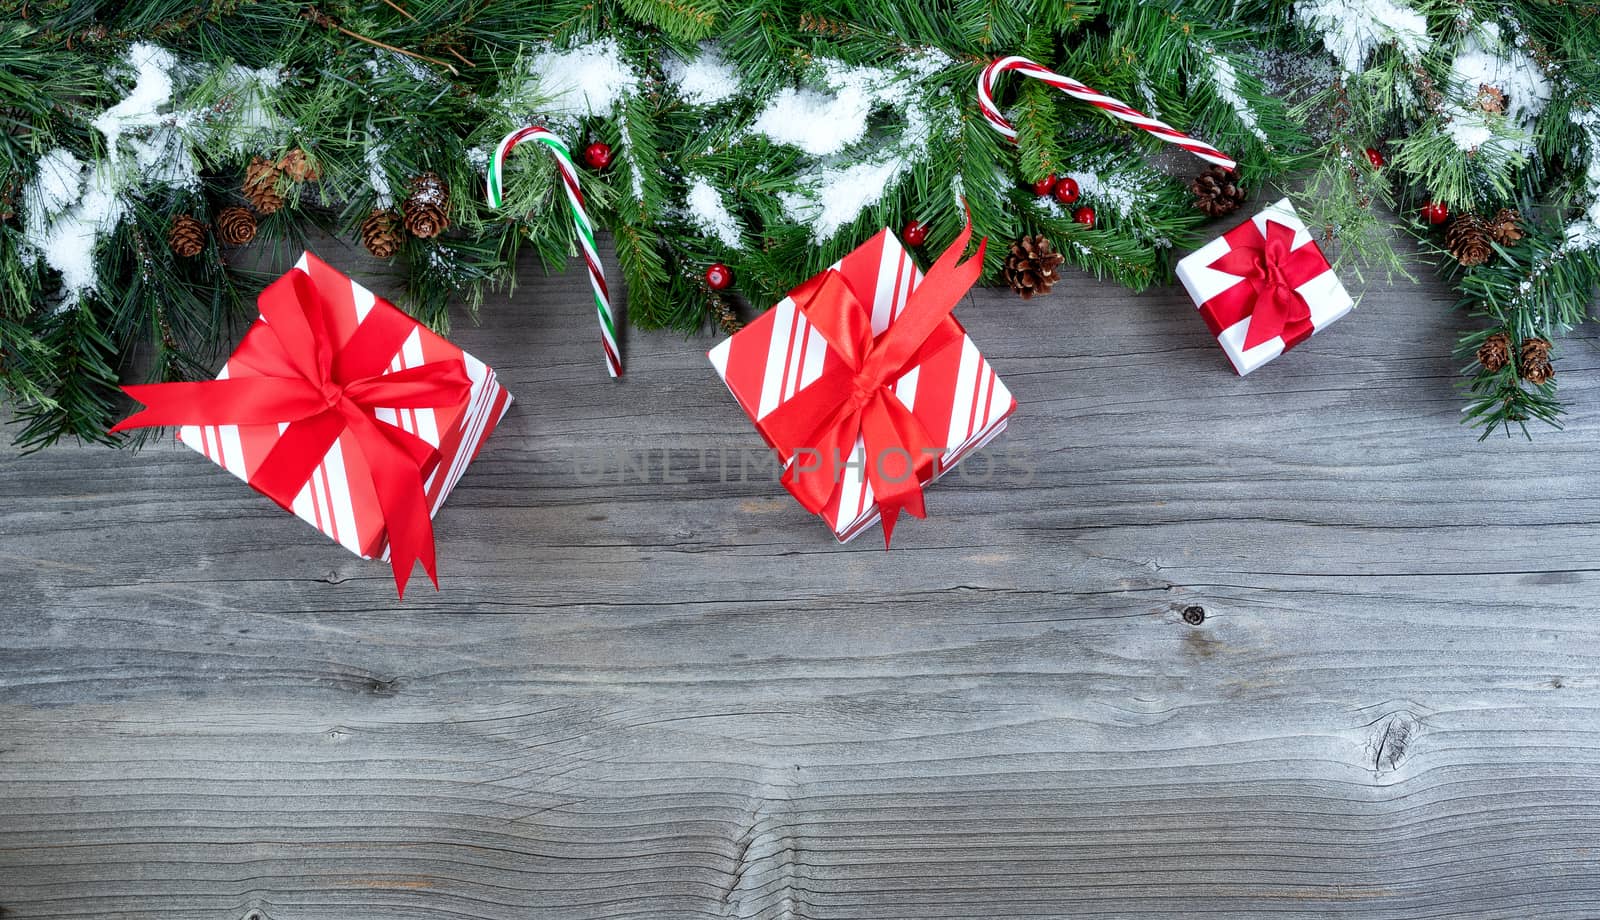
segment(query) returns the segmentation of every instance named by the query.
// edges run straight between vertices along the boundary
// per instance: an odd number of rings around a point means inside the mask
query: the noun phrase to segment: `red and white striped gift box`
[[[438,449],[438,463],[423,470],[424,490],[431,514],[435,515],[513,399],[500,385],[492,368],[409,318],[415,328],[389,363],[390,373],[430,362],[457,359],[463,361],[471,383],[470,395],[462,404],[444,409],[377,409],[376,418],[412,433]],[[364,558],[387,557],[385,526],[370,471],[348,431],[333,444],[288,509],[349,550]],[[178,438],[247,483],[288,425],[181,426]],[[372,311],[400,311],[395,307],[307,252],[295,265],[307,273],[336,313],[335,349],[343,345]],[[244,350],[251,336],[270,335],[259,318],[247,333],[238,350]],[[231,361],[218,373],[218,380],[250,370],[234,367]]]
[[[937,459],[928,485],[999,434],[1017,405],[1011,393],[963,330],[959,346],[944,348],[908,370],[893,384],[892,391],[945,450]],[[763,417],[819,379],[830,362],[839,361],[790,296],[711,350],[708,356],[734,397],[761,430]],[[870,304],[873,334],[881,335],[904,310],[911,291],[922,281],[922,274],[896,237],[886,229],[833,265],[857,292],[875,292]],[[821,515],[840,542],[849,541],[881,518],[870,484],[863,477],[866,455],[865,444],[858,438],[850,462],[841,468],[841,486]],[[785,466],[795,460],[775,446]]]

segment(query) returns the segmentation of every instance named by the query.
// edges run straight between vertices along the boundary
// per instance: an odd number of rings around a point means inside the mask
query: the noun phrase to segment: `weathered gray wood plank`
[[[1370,289],[1359,312],[1249,379],[1234,378],[1185,300],[1171,290],[1140,297],[1075,276],[1044,302],[980,292],[958,313],[1022,402],[990,481],[953,477],[930,492],[931,520],[904,522],[887,554],[872,535],[840,548],[770,481],[721,482],[714,468],[647,482],[592,483],[573,475],[593,450],[753,449],[758,441],[702,358],[712,340],[632,334],[622,383],[606,380],[580,275],[534,280],[453,336],[495,366],[519,400],[437,521],[444,592],[418,588],[398,605],[385,567],[353,558],[181,447],[0,456],[0,917],[11,918],[898,918],[1129,917],[1591,918],[1600,915],[1600,628],[1595,616],[1600,507],[1592,482],[1600,419],[1593,330],[1564,341],[1557,367],[1574,410],[1566,433],[1479,444],[1459,425],[1449,293],[1434,284]],[[336,261],[370,279],[373,266],[348,254]]]

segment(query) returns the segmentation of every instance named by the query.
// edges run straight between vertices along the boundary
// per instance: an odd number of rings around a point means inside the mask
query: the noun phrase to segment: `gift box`
[[[433,578],[432,519],[512,401],[492,369],[309,253],[261,295],[261,312],[214,381],[127,387],[129,394],[150,406],[113,430],[155,425],[176,425],[180,441],[245,481],[358,556],[390,560],[402,593],[415,557]]]
[[[921,490],[1002,432],[1016,406],[1013,396],[949,310],[977,278],[982,254],[957,267],[968,232],[924,276],[896,237],[885,229],[710,351],[710,362],[785,467],[784,484],[801,503],[822,518],[840,542],[846,542],[883,519],[886,543],[900,509],[922,517]],[[855,413],[860,422],[839,422]]]
[[[1244,375],[1266,364],[1351,311],[1356,305],[1286,197],[1178,262],[1176,273],[1239,375]]]

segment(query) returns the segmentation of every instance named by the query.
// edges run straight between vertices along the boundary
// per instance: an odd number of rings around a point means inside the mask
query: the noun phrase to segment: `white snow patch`
[[[905,58],[906,69],[912,74],[918,77],[925,78],[930,77],[942,70],[955,66],[956,62],[949,54],[936,47],[929,46]]]
[[[1468,36],[1452,63],[1451,80],[1468,99],[1476,100],[1481,86],[1487,85],[1502,90],[1508,97],[1507,113],[1527,126],[1543,111],[1551,97],[1551,86],[1538,65],[1527,53],[1502,39],[1499,26],[1494,23],[1482,23]]]
[[[1233,109],[1240,123],[1252,134],[1265,143],[1269,140],[1267,134],[1259,125],[1257,116],[1240,93],[1237,72],[1226,56],[1213,52],[1210,56],[1212,81],[1219,97]]]
[[[848,89],[835,96],[805,88],[785,88],[776,95],[753,123],[752,130],[765,135],[775,143],[792,145],[811,155],[820,156],[836,153],[865,137],[868,116],[871,112],[871,99],[859,88]]]
[[[228,141],[231,149],[239,153],[253,151],[265,146],[270,146],[284,130],[283,121],[266,105],[269,94],[281,85],[282,73],[280,68],[270,66],[257,69],[246,68],[238,65],[231,65],[223,73],[223,86],[234,102],[234,107],[228,117]]]
[[[125,130],[155,127],[161,123],[161,110],[170,103],[174,85],[172,75],[177,63],[171,52],[149,43],[136,43],[127,50],[126,61],[136,74],[135,85],[128,95],[95,118],[91,124],[106,137],[108,156],[114,161],[121,156],[120,139]]]
[[[958,102],[947,95],[926,96],[919,78],[954,64],[949,57],[933,49],[907,56],[900,68],[855,67],[833,59],[818,59],[816,70],[822,90],[809,87],[779,91],[752,123],[750,133],[765,135],[775,143],[791,145],[821,160],[799,178],[796,190],[778,196],[789,217],[810,226],[814,241],[823,243],[893,191],[914,164],[925,160],[934,152],[934,112],[947,114]],[[898,134],[872,132],[881,143],[865,155],[846,151],[868,138],[871,116],[882,109],[899,114]]]
[[[1533,122],[1548,104],[1553,88],[1534,60],[1525,52],[1505,42],[1497,23],[1478,23],[1464,41],[1452,63],[1449,81],[1453,99],[1445,105],[1446,130],[1460,149],[1471,151],[1490,145],[1501,145],[1527,153],[1533,152]],[[1479,97],[1485,86],[1505,92],[1507,98],[1506,116],[1483,111]]]
[[[547,46],[528,63],[527,71],[530,81],[522,87],[519,95],[534,95],[545,100],[536,110],[542,113],[566,116],[604,116],[609,114],[623,101],[638,91],[638,76],[623,58],[620,46],[614,38],[606,38],[565,50],[556,50]]]
[[[704,178],[694,177],[687,195],[688,214],[693,223],[703,231],[715,237],[729,248],[740,248],[742,240],[742,232],[739,222],[727,209],[720,194]]]
[[[146,139],[128,141],[138,167],[139,177],[142,181],[170,187],[197,190],[201,187],[198,165],[187,141],[179,129],[169,127],[152,130]]]
[[[1567,251],[1590,250],[1600,249],[1600,110],[1574,110],[1571,120],[1585,132],[1588,141],[1589,159],[1585,175],[1585,185],[1589,203],[1583,216],[1569,224],[1565,231],[1565,240],[1561,248]]]
[[[784,210],[794,219],[811,225],[813,239],[820,243],[830,239],[838,230],[854,221],[863,209],[877,203],[893,186],[907,165],[902,159],[895,158],[886,160],[858,162],[845,166],[824,167],[800,179],[804,191],[781,193],[779,197]]]
[[[1534,121],[1547,105],[1553,89],[1535,61],[1523,51],[1503,41],[1499,27],[1494,23],[1480,23],[1469,33],[1452,63],[1449,85],[1451,97],[1444,107],[1445,129],[1460,150],[1481,151],[1503,157],[1526,157],[1534,151]],[[1507,95],[1507,109],[1504,115],[1483,111],[1480,98],[1485,86],[1498,89]]]
[[[675,56],[669,57],[662,64],[666,78],[687,102],[697,105],[712,105],[734,96],[740,90],[740,75],[736,67],[722,58],[720,49],[714,44],[708,43],[701,46],[697,55],[691,61]]]
[[[1392,44],[1409,60],[1418,61],[1433,43],[1427,31],[1426,17],[1400,0],[1296,0],[1294,11],[1298,20],[1321,37],[1324,45],[1347,73],[1361,73],[1370,54],[1379,47]]]
[[[369,139],[363,154],[367,171],[367,181],[375,196],[375,208],[389,208],[393,206],[394,200],[389,178],[383,164],[383,158],[389,149],[389,144],[379,138],[376,132],[369,129]]]
[[[1447,118],[1444,129],[1458,148],[1464,151],[1476,151],[1488,145],[1492,147],[1496,137],[1486,113],[1452,104],[1445,106],[1444,112]]]
[[[24,189],[24,204],[31,216],[47,220],[59,214],[81,195],[84,183],[83,164],[71,152],[57,147],[40,158],[33,181]]]
[[[170,111],[179,64],[171,52],[149,43],[136,43],[128,49],[124,59],[135,75],[134,85],[125,97],[93,119],[92,124],[105,138],[108,165],[117,169],[120,176],[154,184],[195,189],[200,186],[198,168],[183,131],[195,120],[190,113]],[[127,162],[131,153],[132,165]]]
[[[1036,209],[1054,218],[1067,218],[1067,213],[1061,205],[1051,196],[1038,196],[1034,202]]]
[[[617,126],[623,142],[623,157],[630,169],[630,185],[632,194],[635,200],[642,201],[644,197],[644,178],[642,168],[638,157],[633,154],[635,147],[632,138],[631,129],[625,112],[619,112],[617,118]]]
[[[1072,172],[1063,174],[1073,179],[1078,183],[1080,193],[1079,204],[1091,204],[1098,209],[1107,209],[1123,218],[1132,217],[1153,202],[1155,195],[1153,191],[1141,185],[1135,173],[1118,173]],[[1054,199],[1046,197],[1042,199],[1054,205]]]
[[[1161,116],[1154,90],[1147,80],[1141,76],[1135,85],[1143,101],[1145,113],[1159,120]]]
[[[64,310],[76,304],[84,292],[94,289],[98,283],[94,254],[98,238],[113,231],[127,209],[117,190],[108,161],[89,169],[69,151],[56,148],[42,156],[36,175],[23,192],[28,211],[24,231],[27,244],[47,266],[61,274],[62,297],[55,309]]]
[[[777,93],[757,117],[750,128],[752,132],[765,135],[775,143],[793,146],[814,157],[837,154],[866,136],[869,119],[875,109],[886,107],[905,107],[910,122],[919,86],[908,79],[905,72],[866,66],[851,66],[835,60],[824,59],[817,62],[822,84],[830,91],[824,92],[809,88],[787,88]],[[931,57],[919,54],[913,61],[926,63]]]

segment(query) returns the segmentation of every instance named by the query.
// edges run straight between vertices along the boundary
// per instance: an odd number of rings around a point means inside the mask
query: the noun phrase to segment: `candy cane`
[[[599,320],[608,370],[612,377],[621,376],[622,366],[616,342],[614,315],[602,266],[595,246],[593,225],[586,212],[577,172],[569,149],[561,139],[543,127],[530,126],[512,132],[501,140],[489,165],[487,181],[487,198],[491,207],[503,207],[502,189],[504,165],[511,151],[521,143],[532,141],[545,145],[554,157],[561,176],[579,241],[583,250]]]
[[[1075,79],[1055,73],[1032,61],[1019,56],[1009,56],[995,60],[982,71],[978,79],[978,98],[982,116],[1002,135],[1015,141],[1018,133],[1001,114],[993,99],[994,82],[1003,71],[1014,71],[1060,89],[1068,95],[1102,109],[1114,117],[1140,127],[1163,141],[1177,145],[1206,161],[1231,170],[1238,164],[1220,151],[1130,107],[1119,100],[1102,94]]]

